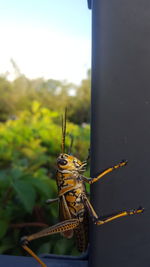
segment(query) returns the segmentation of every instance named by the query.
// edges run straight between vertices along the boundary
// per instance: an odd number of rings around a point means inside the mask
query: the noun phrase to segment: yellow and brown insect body
[[[58,157],[57,164],[58,168],[56,178],[58,187],[60,218],[61,221],[67,220],[71,218],[75,218],[79,220],[79,224],[74,230],[70,230],[62,233],[66,238],[71,238],[75,234],[77,241],[77,246],[80,252],[82,252],[86,250],[88,243],[88,221],[87,212],[85,208],[84,204],[82,200],[82,195],[87,193],[86,192],[84,181],[81,180],[80,177],[81,174],[85,168],[86,162],[83,163],[76,158],[70,155],[66,154],[62,154]]]

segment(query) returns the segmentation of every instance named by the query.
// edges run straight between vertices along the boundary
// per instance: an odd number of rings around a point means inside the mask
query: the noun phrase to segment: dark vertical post
[[[107,176],[97,183],[91,186],[91,201],[98,215],[109,214],[113,212],[126,209],[137,208],[141,205],[146,209],[144,214],[129,217],[125,217],[99,227],[95,226],[91,226],[90,249],[90,266],[95,267],[149,267],[150,265],[150,153],[150,0],[92,0],[93,31],[92,44],[92,98],[91,133],[91,158],[92,176],[95,176],[99,171],[116,163],[123,159],[128,159],[128,165]]]

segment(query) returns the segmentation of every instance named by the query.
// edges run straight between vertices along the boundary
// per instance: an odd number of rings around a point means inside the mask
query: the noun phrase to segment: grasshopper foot
[[[141,205],[138,209],[134,209],[129,211],[128,214],[131,215],[142,213],[144,212],[144,208],[141,207]]]
[[[21,246],[23,246],[28,245],[28,241],[27,236],[23,236],[20,241]]]

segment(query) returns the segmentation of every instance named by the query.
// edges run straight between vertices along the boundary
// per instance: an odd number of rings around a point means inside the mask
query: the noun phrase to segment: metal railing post
[[[129,217],[125,217],[99,227],[92,224],[90,232],[90,266],[95,267],[148,267],[150,263],[150,233],[149,229],[150,215],[150,171],[149,167],[150,155],[150,1],[146,0],[92,0],[92,52],[92,98],[91,127],[91,173],[93,177],[102,169],[106,168],[123,159],[127,159],[129,162],[127,166],[116,171],[108,175],[102,180],[91,186],[91,201],[98,215],[110,214],[116,211],[135,208],[141,205],[147,209],[144,214]]]

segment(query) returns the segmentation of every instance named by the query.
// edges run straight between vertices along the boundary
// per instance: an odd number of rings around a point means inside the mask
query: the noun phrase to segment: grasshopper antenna
[[[89,162],[91,150],[89,147],[88,152],[88,154],[86,159],[86,163],[88,160]]]
[[[62,114],[62,153],[66,152],[65,151],[65,144],[66,130],[66,124],[67,112],[67,108],[65,108],[64,117]]]
[[[70,155],[72,150],[74,138],[72,134],[70,134],[70,146],[68,152],[69,156]]]

